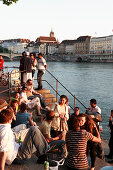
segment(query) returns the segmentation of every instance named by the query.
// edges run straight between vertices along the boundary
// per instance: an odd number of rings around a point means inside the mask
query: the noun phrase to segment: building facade
[[[112,54],[113,52],[113,35],[109,35],[111,36],[99,37],[95,37],[90,39],[90,54]]]
[[[18,53],[16,54],[20,53],[19,54],[23,52],[25,49],[27,45],[30,41],[29,39],[11,39],[7,40],[3,40],[1,43],[1,46],[4,48],[8,48],[6,49],[11,50],[12,53]]]

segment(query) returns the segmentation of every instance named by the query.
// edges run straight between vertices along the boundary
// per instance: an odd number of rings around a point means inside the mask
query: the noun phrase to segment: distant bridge
[[[20,54],[8,53],[0,53],[0,55],[2,55],[4,59],[6,58],[7,60],[7,58],[11,60],[14,58],[17,58],[22,56],[21,52]]]

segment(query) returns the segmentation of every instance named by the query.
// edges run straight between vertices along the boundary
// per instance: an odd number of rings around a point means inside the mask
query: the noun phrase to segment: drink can
[[[46,161],[44,163],[44,168],[45,170],[49,170],[49,163],[50,162]]]

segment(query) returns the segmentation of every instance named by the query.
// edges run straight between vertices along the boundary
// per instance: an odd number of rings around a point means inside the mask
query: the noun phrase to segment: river
[[[97,101],[97,105],[101,108],[103,121],[101,123],[102,127],[103,125],[103,130],[102,134],[101,134],[104,139],[108,139],[109,137],[109,132],[108,123],[110,112],[113,108],[112,103],[113,105],[113,63],[82,63],[62,62],[47,62],[48,67],[47,68],[70,92],[74,95],[87,107],[89,107],[90,102],[89,102],[91,98],[95,98]],[[59,85],[58,88],[60,95],[62,94],[66,94],[69,99],[70,104],[73,106],[74,102],[73,98]],[[46,72],[44,76],[43,75],[43,79],[46,79],[53,84],[56,89],[56,81]],[[12,62],[6,62],[5,61],[4,66],[19,66],[19,61],[14,61]],[[80,104],[79,104],[76,99],[76,106],[80,107],[80,112],[85,112],[85,108]],[[50,89],[50,87],[48,87],[47,83],[44,82],[44,87]],[[35,72],[35,77],[36,79],[37,75]],[[35,84],[37,84],[36,80],[35,82],[34,80]]]

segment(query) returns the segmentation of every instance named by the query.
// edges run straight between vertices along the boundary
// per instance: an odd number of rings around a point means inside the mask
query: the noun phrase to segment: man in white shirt
[[[15,140],[15,138],[13,132],[11,128],[11,124],[14,112],[13,113],[12,109],[5,109],[0,112],[0,170],[4,170],[5,168],[5,163],[9,165],[16,159],[17,160],[21,162],[23,160],[29,159],[33,153],[37,151],[38,158],[41,155],[45,154],[48,150],[48,145],[45,138],[44,137],[38,128],[33,126],[30,128],[22,144],[23,145],[19,145]]]
[[[38,56],[38,63],[37,70],[38,68],[37,78],[38,86],[37,90],[41,90],[42,88],[42,77],[45,72],[45,71],[47,67],[46,60],[43,58],[42,53],[39,53]]]
[[[102,121],[101,114],[101,109],[97,106],[97,102],[96,99],[91,99],[90,102],[90,107],[89,107],[87,111],[86,109],[86,113],[90,115],[93,119],[94,121],[98,122]]]

